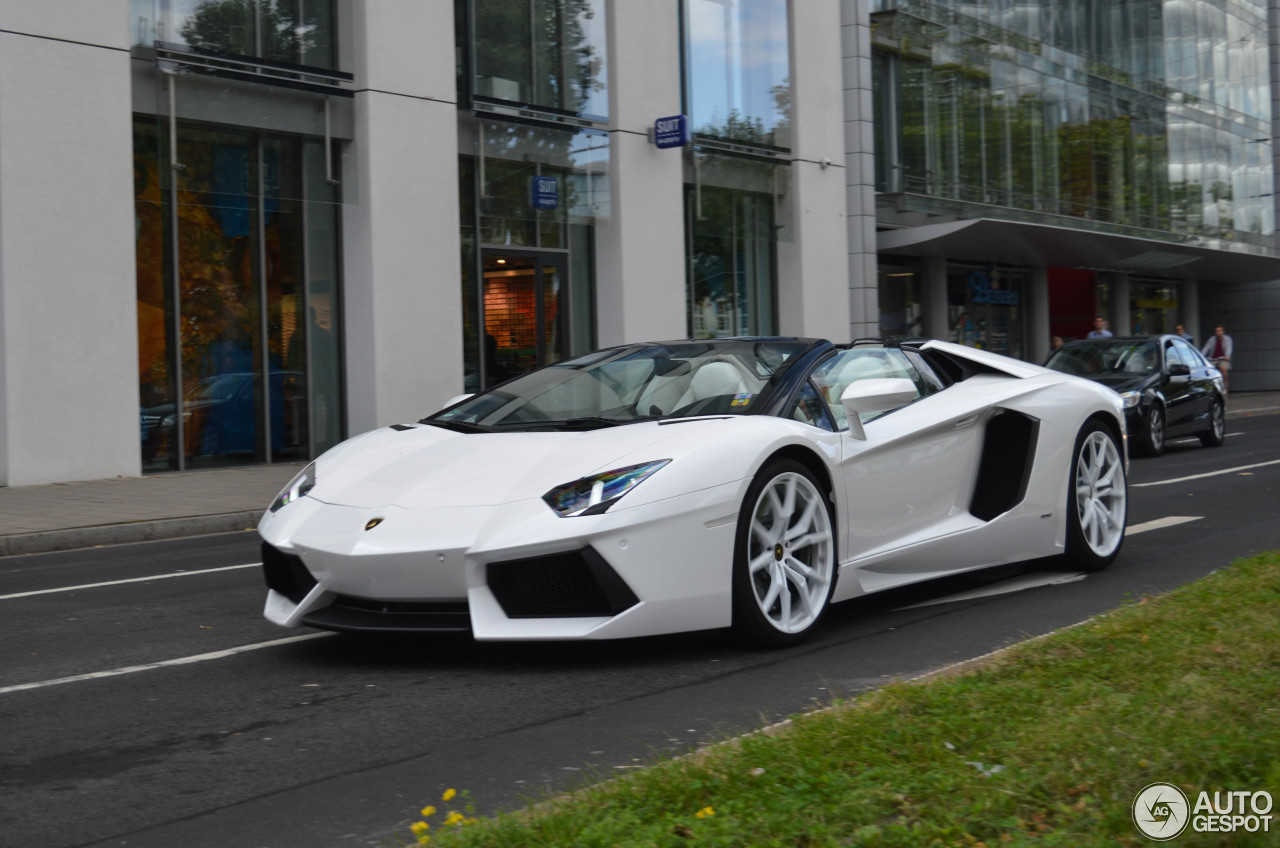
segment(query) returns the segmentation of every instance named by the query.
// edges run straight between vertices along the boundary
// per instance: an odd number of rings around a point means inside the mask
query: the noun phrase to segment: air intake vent
[[[507,616],[511,618],[590,617],[616,615],[637,603],[639,599],[602,557],[590,547],[577,551],[488,564],[487,577],[489,586]]]
[[[1006,410],[987,421],[983,447],[976,485],[970,508],[971,514],[983,521],[989,521],[1017,505],[1024,497],[1035,447],[1039,424],[1037,420],[1023,414]]]
[[[263,565],[267,586],[283,595],[295,604],[301,602],[316,584],[316,580],[307,569],[300,557],[282,552],[264,541],[261,547]]]

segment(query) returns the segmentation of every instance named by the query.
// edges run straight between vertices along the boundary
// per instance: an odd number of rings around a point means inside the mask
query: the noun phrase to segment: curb
[[[145,521],[0,536],[0,556],[8,556],[52,552],[106,545],[132,543],[246,530],[257,526],[263,511],[259,510],[232,513]]]

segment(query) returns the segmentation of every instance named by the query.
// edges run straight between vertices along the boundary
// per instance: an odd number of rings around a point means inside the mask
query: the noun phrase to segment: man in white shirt
[[[1094,328],[1087,334],[1086,338],[1092,339],[1097,338],[1109,338],[1113,336],[1112,332],[1106,328],[1106,322],[1103,317],[1099,316],[1094,319]]]

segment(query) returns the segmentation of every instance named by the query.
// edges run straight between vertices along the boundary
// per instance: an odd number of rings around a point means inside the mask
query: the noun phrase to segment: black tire
[[[1068,477],[1067,508],[1066,559],[1074,567],[1082,571],[1092,572],[1104,569],[1116,558],[1122,545],[1127,514],[1127,481],[1122,450],[1114,433],[1100,421],[1092,420],[1082,428],[1075,442]],[[1102,455],[1101,463],[1105,468],[1099,468],[1099,451]]]
[[[808,637],[825,616],[835,584],[838,559],[836,553],[834,512],[829,494],[813,472],[796,460],[780,459],[769,463],[759,472],[748,489],[739,512],[733,562],[733,626],[738,635],[753,645],[769,647],[784,647],[797,644]],[[814,512],[810,519],[815,530],[798,538],[822,537],[812,543],[791,547],[790,531],[803,530],[795,506],[802,492],[808,503],[820,502],[822,514]],[[766,497],[767,492],[794,483],[793,512],[778,516]],[[779,529],[780,538],[768,543],[751,530],[757,514]],[[793,602],[803,604],[805,611],[798,621],[782,621],[784,611],[791,611]],[[811,569],[820,582],[809,590],[809,576],[801,573],[800,569]],[[766,560],[767,565],[752,572],[752,558]],[[779,580],[782,587],[772,603],[768,599]],[[803,595],[796,582],[804,582],[806,587]],[[767,559],[771,550],[777,550],[772,560]],[[781,595],[787,593],[785,604]],[[778,609],[776,620],[772,613]]]
[[[1153,403],[1144,417],[1144,429],[1138,445],[1138,453],[1143,456],[1152,457],[1160,456],[1164,450],[1166,430],[1166,419],[1164,408],[1158,403]]]
[[[1204,447],[1219,447],[1225,443],[1225,407],[1221,398],[1215,397],[1211,404],[1210,411],[1210,427],[1199,435],[1200,441]]]

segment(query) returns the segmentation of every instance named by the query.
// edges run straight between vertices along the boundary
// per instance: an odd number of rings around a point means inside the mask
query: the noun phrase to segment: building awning
[[[1130,236],[1031,223],[981,219],[973,219],[882,231],[876,235],[879,254],[944,258],[950,261],[1030,266],[1081,268],[1100,271],[1117,271],[1161,279],[1242,282],[1280,280],[1280,257],[1144,239]]]

